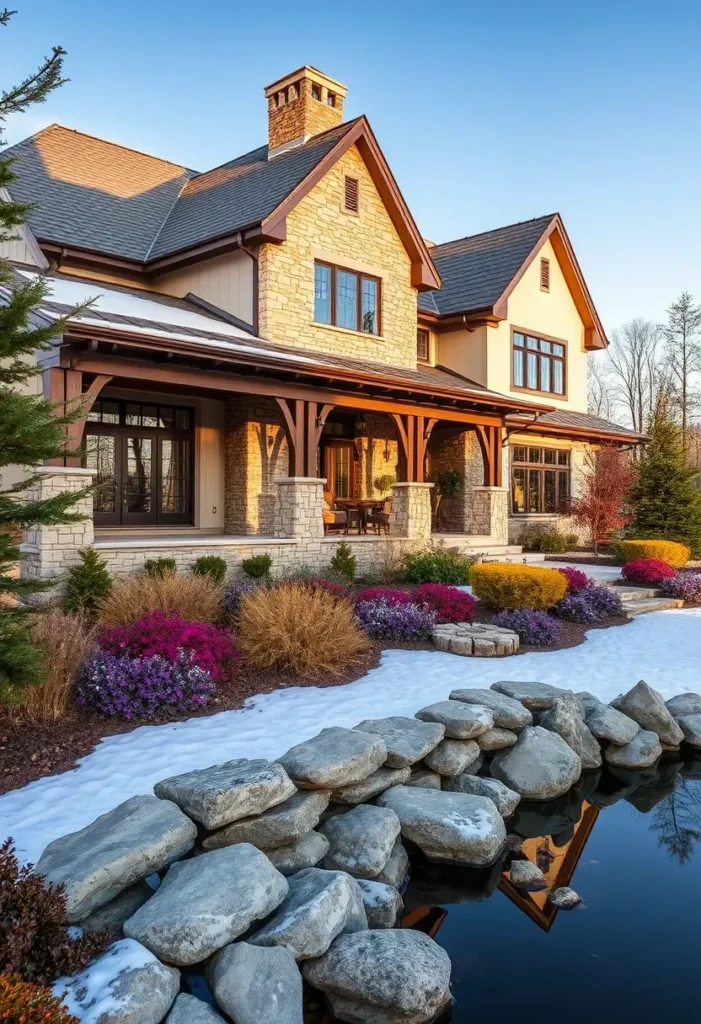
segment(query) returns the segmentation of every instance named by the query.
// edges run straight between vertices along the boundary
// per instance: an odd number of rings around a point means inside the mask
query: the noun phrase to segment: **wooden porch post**
[[[483,426],[477,425],[475,429],[482,454],[484,466],[484,475],[483,482],[485,486],[502,487],[502,461],[501,426]]]
[[[276,401],[283,415],[289,450],[289,476],[313,478],[317,476],[317,458],[320,439],[325,421],[335,405],[328,403],[319,408],[319,403],[300,399],[290,399],[277,397]]]
[[[425,476],[425,459],[428,440],[438,418],[427,418],[422,415],[403,414],[389,413],[395,424],[397,432],[401,457],[400,463],[405,482],[424,482]]]
[[[44,397],[57,405],[57,413],[61,415],[75,411],[77,406],[81,406],[81,415],[66,426],[66,449],[70,452],[74,452],[81,448],[87,416],[101,390],[112,380],[110,375],[98,374],[84,393],[82,392],[83,376],[82,371],[60,367],[49,367],[43,371],[43,383]],[[50,465],[63,465],[71,467],[79,467],[82,461],[80,455],[68,454],[49,460]]]

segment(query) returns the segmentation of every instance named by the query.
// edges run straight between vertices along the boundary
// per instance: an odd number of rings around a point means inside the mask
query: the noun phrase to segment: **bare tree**
[[[644,432],[656,405],[659,389],[665,379],[665,373],[659,362],[660,328],[655,323],[639,318],[635,318],[613,332],[609,355],[609,370],[613,383],[613,396],[624,408],[635,430]]]
[[[612,383],[608,369],[605,355],[593,352],[588,356],[587,371],[587,388],[588,410],[591,414],[611,420],[614,415],[614,397]]]
[[[667,322],[663,329],[666,345],[666,356],[671,373],[678,404],[682,430],[685,437],[694,407],[698,404],[699,396],[695,386],[695,375],[701,372],[701,306],[695,304],[690,293],[685,291],[667,310]]]

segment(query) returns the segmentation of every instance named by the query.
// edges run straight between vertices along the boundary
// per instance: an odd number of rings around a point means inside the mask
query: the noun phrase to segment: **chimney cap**
[[[265,88],[265,95],[267,99],[272,95],[299,80],[305,78],[310,79],[319,85],[324,86],[332,92],[344,99],[347,94],[347,87],[341,83],[331,78],[312,66],[308,65],[303,66],[273,82]]]

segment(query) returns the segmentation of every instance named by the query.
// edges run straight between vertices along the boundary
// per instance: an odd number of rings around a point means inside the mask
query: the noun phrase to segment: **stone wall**
[[[508,540],[508,503],[509,495],[508,488],[487,486],[472,487],[471,496],[472,498],[470,512],[469,533],[493,538],[495,544],[506,544]]]
[[[482,453],[474,430],[470,429],[458,432],[442,430],[439,428],[430,439],[428,449],[428,471],[432,479],[445,470],[457,470],[463,474],[463,489],[461,494],[455,497],[442,499],[440,506],[440,531],[451,533],[467,533],[480,534],[480,530],[475,528],[472,515],[472,491],[473,487],[482,485],[484,477],[484,466]]]
[[[389,492],[381,492],[374,484],[375,479],[384,475],[392,475],[397,481],[399,456],[395,425],[388,415],[369,413],[362,415],[366,425],[364,430],[358,432],[356,447],[358,458],[355,477],[355,498],[389,497]]]
[[[274,535],[275,508],[277,497],[276,479],[288,475],[288,448],[281,411],[273,398],[238,396],[227,399],[225,407],[225,532],[234,535]]]
[[[390,516],[390,535],[404,537],[426,543],[430,540],[431,530],[431,490],[433,485],[429,483],[401,482],[395,484],[392,489],[392,510]]]

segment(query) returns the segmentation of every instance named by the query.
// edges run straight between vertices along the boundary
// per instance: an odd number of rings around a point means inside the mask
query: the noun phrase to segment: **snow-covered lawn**
[[[608,701],[643,678],[666,697],[689,690],[701,691],[701,608],[644,615],[626,626],[590,632],[586,643],[576,648],[495,660],[462,658],[444,653],[388,651],[378,667],[350,685],[326,688],[291,688],[252,698],[244,709],[167,725],[140,727],[127,734],[108,737],[72,771],[40,780],[0,798],[0,838],[12,835],[22,858],[35,862],[51,840],[79,829],[132,795],[149,793],[156,782],[164,777],[240,757],[279,757],[292,745],[308,738],[327,725],[352,727],[364,718],[414,714],[421,707],[447,697],[452,688],[489,685],[498,679],[539,680],[579,690],[585,689]]]

